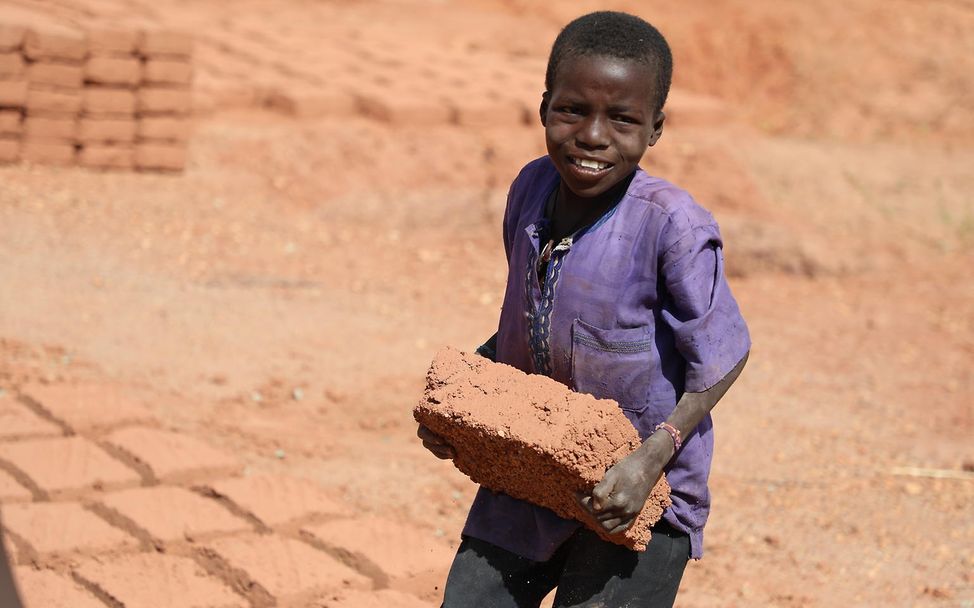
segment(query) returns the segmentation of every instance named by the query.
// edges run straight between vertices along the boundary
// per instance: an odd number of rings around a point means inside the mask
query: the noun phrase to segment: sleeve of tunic
[[[699,213],[682,214],[669,223],[661,236],[660,268],[666,293],[663,300],[662,316],[665,323],[672,329],[676,348],[686,361],[685,392],[703,392],[719,382],[744,356],[750,348],[749,332],[725,278],[722,242],[718,227],[709,214],[699,208]]]
[[[512,243],[512,234],[513,228],[510,224],[510,222],[514,221],[512,217],[511,202],[514,187],[512,183],[507,196],[507,200],[505,205],[505,209],[502,226],[503,243],[505,251],[507,262],[510,263]]]

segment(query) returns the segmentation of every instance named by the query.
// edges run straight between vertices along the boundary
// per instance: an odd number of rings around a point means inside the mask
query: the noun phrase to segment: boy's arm
[[[690,207],[690,213],[678,216],[660,235],[661,251],[659,265],[663,285],[661,319],[672,332],[676,351],[686,363],[683,394],[665,422],[679,431],[680,437],[689,439],[694,431],[738,377],[747,360],[750,344],[747,328],[724,276],[722,242],[717,226],[709,215]],[[617,532],[626,529],[635,519],[666,465],[674,456],[675,440],[665,429],[656,431],[634,452],[611,468],[583,504],[607,531]]]
[[[641,510],[667,464],[675,454],[675,444],[670,434],[661,428],[655,432],[635,451],[607,471],[603,479],[593,490],[591,496],[580,497],[580,502],[608,533],[618,533],[629,527]],[[695,393],[685,392],[666,422],[679,430],[681,437],[688,437],[724,395],[740,374],[748,358],[747,352],[730,372],[716,384],[705,391]]]

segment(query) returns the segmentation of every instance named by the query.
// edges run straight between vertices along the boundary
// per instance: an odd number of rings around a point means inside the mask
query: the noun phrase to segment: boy
[[[600,539],[595,533],[546,509],[481,488],[470,511],[445,589],[444,608],[535,607],[556,586],[555,606],[672,606],[687,560],[702,557],[702,532],[709,510],[708,476],[713,445],[710,411],[734,381],[746,362],[750,344],[747,329],[724,278],[720,235],[713,217],[680,188],[646,174],[637,166],[647,148],[659,141],[665,117],[662,111],[671,81],[672,57],[664,37],[644,20],[623,13],[597,12],[572,21],[558,36],[551,51],[540,112],[549,155],[526,165],[511,187],[504,222],[504,242],[509,264],[509,276],[498,331],[478,352],[528,372],[546,374],[578,391],[616,400],[644,440],[640,448],[610,469],[589,496],[578,497],[596,524],[613,533],[629,527],[664,470],[672,489],[673,505],[655,528],[647,551],[638,553]],[[452,457],[452,448],[424,427],[419,428],[425,446],[442,459]]]

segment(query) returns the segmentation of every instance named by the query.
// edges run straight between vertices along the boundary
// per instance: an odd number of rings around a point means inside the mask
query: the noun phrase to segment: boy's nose
[[[607,147],[609,143],[608,138],[608,126],[606,118],[593,114],[587,117],[576,133],[576,142],[579,147],[587,149],[603,149]]]

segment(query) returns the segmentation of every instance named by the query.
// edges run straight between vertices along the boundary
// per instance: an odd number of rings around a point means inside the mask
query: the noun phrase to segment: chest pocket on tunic
[[[606,330],[592,326],[576,318],[572,326],[572,345],[571,362],[572,384],[574,390],[601,398],[613,399],[628,413],[641,413],[647,408],[652,364],[653,330],[649,327]]]

